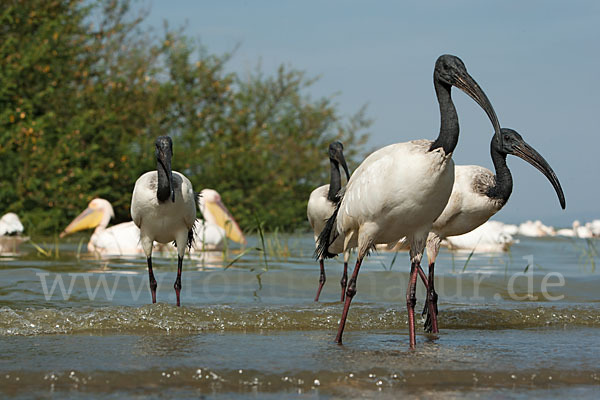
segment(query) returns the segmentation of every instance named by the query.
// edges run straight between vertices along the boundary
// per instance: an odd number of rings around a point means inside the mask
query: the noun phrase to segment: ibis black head
[[[168,136],[161,136],[156,139],[155,146],[155,153],[157,160],[158,182],[157,196],[160,201],[164,201],[171,197],[173,203],[175,201],[175,193],[173,187],[173,183],[171,161],[173,152],[172,149],[172,139]]]
[[[350,180],[350,174],[343,153],[343,146],[341,142],[337,141],[333,142],[329,145],[329,156],[330,160],[342,166],[346,174],[347,179]]]
[[[480,105],[484,109],[494,128],[497,140],[501,143],[500,130],[500,125],[494,109],[486,95],[478,84],[468,73],[466,67],[460,58],[448,54],[438,57],[434,70],[434,81],[449,87],[454,86],[462,90]]]
[[[494,137],[491,142],[492,151],[496,151],[504,155],[509,154],[514,155],[524,160],[536,168],[546,176],[553,186],[557,194],[562,209],[565,209],[566,203],[563,191],[559,181],[555,173],[545,159],[532,147],[526,142],[519,133],[512,129],[506,128],[501,128],[502,140],[500,145]]]

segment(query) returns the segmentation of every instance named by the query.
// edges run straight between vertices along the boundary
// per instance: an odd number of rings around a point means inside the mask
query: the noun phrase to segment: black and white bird
[[[180,301],[182,264],[186,248],[190,247],[193,241],[193,228],[196,217],[196,198],[190,181],[182,174],[171,169],[171,161],[173,152],[171,138],[167,136],[159,136],[156,141],[157,170],[145,173],[136,181],[133,193],[131,207],[131,215],[134,222],[140,229],[140,241],[147,259],[152,302],[156,303],[156,289],[157,285],[152,268],[152,251],[154,241],[162,243],[176,242],[178,256],[178,265],[177,276],[174,286],[179,307]]]
[[[442,212],[449,199],[454,181],[454,165],[452,154],[457,144],[459,135],[458,117],[451,96],[451,87],[455,86],[465,92],[479,104],[489,117],[496,133],[496,139],[501,143],[500,126],[494,110],[485,93],[468,73],[466,67],[459,58],[451,55],[441,55],[436,62],[433,76],[441,117],[440,131],[436,140],[419,140],[389,145],[369,155],[354,172],[347,185],[342,199],[319,238],[318,255],[330,256],[328,248],[337,235],[344,235],[344,250],[358,247],[358,255],[355,268],[348,284],[345,303],[335,342],[341,343],[349,306],[356,293],[356,281],[363,259],[377,243],[394,243],[406,236],[410,246],[411,273],[406,297],[409,323],[409,339],[411,348],[415,347],[414,309],[416,302],[416,281],[428,234],[434,222]]]
[[[451,195],[441,215],[436,219],[428,236],[426,244],[429,267],[429,273],[428,278],[422,277],[427,287],[426,305],[423,311],[427,316],[425,324],[425,331],[438,333],[437,318],[437,295],[434,288],[434,267],[436,258],[439,252],[441,240],[451,236],[461,235],[471,231],[483,224],[506,204],[512,192],[513,186],[512,176],[506,162],[507,155],[514,155],[528,162],[544,174],[555,189],[562,209],[566,207],[564,194],[559,181],[556,175],[548,163],[535,149],[525,142],[521,135],[512,129],[501,128],[502,142],[500,143],[493,137],[490,144],[491,156],[495,170],[495,174],[487,168],[475,165],[461,165],[455,167],[455,177]]]
[[[315,189],[311,192],[307,206],[307,216],[314,233],[315,243],[318,244],[318,237],[324,228],[328,219],[333,215],[336,206],[340,199],[340,191],[342,187],[342,179],[340,170],[340,166],[343,168],[346,175],[346,179],[350,180],[350,174],[343,153],[343,144],[337,141],[330,144],[328,149],[330,164],[330,183],[319,187]],[[344,253],[344,266],[342,278],[340,282],[341,286],[341,301],[344,301],[345,294],[347,283],[347,268],[349,255],[349,251]],[[320,294],[326,279],[323,256],[319,257],[320,271],[319,286],[315,297],[315,301],[319,300]],[[343,246],[343,238],[340,236],[333,245],[339,247]]]

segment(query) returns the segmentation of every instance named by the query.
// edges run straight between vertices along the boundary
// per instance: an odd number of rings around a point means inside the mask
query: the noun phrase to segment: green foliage
[[[128,220],[132,188],[138,176],[155,167],[153,142],[158,135],[170,134],[174,141],[173,167],[187,175],[197,191],[207,187],[218,190],[242,228],[252,228],[257,216],[268,230],[279,228],[290,230],[306,227],[305,207],[310,191],[328,181],[327,146],[333,140],[342,140],[350,166],[354,166],[367,136],[363,133],[369,124],[362,109],[346,122],[339,116],[330,98],[313,100],[304,93],[313,82],[300,71],[281,67],[274,76],[265,76],[258,70],[245,79],[225,70],[230,55],[210,55],[179,32],[168,29],[161,35],[139,29],[143,14],[133,16],[127,0],[92,3],[72,0],[2,0],[0,15],[0,155],[0,212],[15,211],[22,217],[30,234],[59,232],[93,197],[104,197],[114,205],[117,222]]]

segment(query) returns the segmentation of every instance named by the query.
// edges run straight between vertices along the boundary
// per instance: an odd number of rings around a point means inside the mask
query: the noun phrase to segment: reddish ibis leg
[[[434,288],[434,268],[435,262],[429,263],[429,270],[428,283],[426,284],[427,290],[426,300],[422,315],[426,315],[426,320],[424,326],[425,332],[435,333],[439,333],[438,325],[437,323],[438,307],[437,306],[438,296]]]
[[[342,277],[340,282],[341,286],[341,302],[344,302],[345,298],[345,295],[347,287],[347,279],[348,281],[347,275],[348,263],[344,261],[344,268]]]
[[[179,256],[178,257],[178,262],[177,277],[175,282],[174,285],[175,293],[176,291],[177,306],[180,306],[180,293],[182,285],[181,286],[181,281],[182,267],[183,257]]]
[[[156,295],[157,283],[153,273],[152,265],[152,261],[151,257],[148,257],[147,260],[148,269],[149,277],[149,284],[151,292],[152,298],[152,303],[156,303]]]
[[[321,259],[319,260],[320,264],[320,273],[319,284],[317,292],[314,301],[317,302],[319,301],[320,294],[323,287],[326,281],[326,278],[324,266],[324,261],[325,260]]]
[[[413,262],[411,265],[411,269],[409,283],[406,296],[407,309],[408,313],[409,331],[410,348],[414,350],[416,343],[415,333],[414,316],[414,308],[416,304],[416,283],[418,275],[419,264]]]
[[[348,286],[346,292],[346,296],[342,315],[339,326],[337,335],[335,340],[337,344],[342,344],[342,337],[350,304],[353,298],[356,293],[356,282],[359,271],[362,261],[362,257],[358,257],[353,273],[348,283]]]

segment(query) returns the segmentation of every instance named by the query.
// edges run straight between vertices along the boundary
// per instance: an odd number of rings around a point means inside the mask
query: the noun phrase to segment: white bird
[[[524,141],[520,134],[511,129],[501,128],[502,142],[500,143],[493,137],[490,144],[491,156],[495,169],[495,173],[486,168],[475,165],[456,166],[454,183],[450,197],[442,213],[435,221],[427,240],[427,251],[429,266],[427,303],[423,313],[428,315],[425,326],[426,331],[437,333],[437,295],[434,289],[434,267],[441,240],[446,239],[451,247],[466,248],[464,246],[479,247],[481,252],[485,248],[495,251],[504,249],[513,240],[504,233],[501,226],[496,224],[488,225],[489,233],[482,230],[473,231],[501,209],[507,202],[512,192],[513,186],[512,176],[506,162],[507,155],[514,155],[526,161],[542,172],[552,184],[558,196],[561,207],[565,208],[564,194],[555,173],[543,157],[532,147]],[[466,237],[456,237],[468,233]]]
[[[194,229],[196,233],[192,246],[192,250],[200,251],[205,250],[219,250],[223,248],[224,241],[228,238],[239,243],[245,244],[246,240],[240,227],[223,202],[219,193],[215,190],[206,188],[201,191],[198,197],[198,205],[204,219],[196,221]]]
[[[178,262],[177,277],[174,285],[178,307],[180,304],[181,278],[183,259],[186,247],[190,247],[194,239],[193,227],[196,219],[196,198],[190,181],[182,174],[171,169],[172,147],[172,139],[167,136],[159,136],[156,141],[157,170],[145,173],[136,181],[132,196],[131,211],[133,221],[140,230],[140,241],[147,259],[152,302],[156,303],[156,289],[157,285],[152,268],[152,249],[155,241],[164,244],[175,241],[178,254]]]
[[[539,237],[554,236],[556,233],[553,227],[545,226],[540,220],[532,221],[529,220],[524,222],[519,225],[518,234],[524,236],[535,237]]]
[[[87,245],[88,252],[103,256],[110,255],[133,255],[142,254],[143,250],[140,244],[140,237],[139,228],[131,221],[122,223],[108,227],[109,222],[114,216],[114,211],[111,203],[107,200],[100,198],[95,198],[89,202],[87,208],[78,215],[63,231],[60,235],[61,238],[78,231],[94,228],[94,231]]]
[[[19,218],[15,213],[10,212],[3,215],[0,219],[0,236],[5,236],[18,235],[24,232],[24,228]]]
[[[3,215],[0,219],[0,254],[7,253],[16,253],[19,245],[29,239],[23,236],[24,228],[19,218],[15,213],[10,212]]]
[[[498,221],[489,220],[469,232],[460,235],[452,236],[443,239],[442,244],[447,246],[450,250],[458,250],[469,251],[477,253],[483,252],[488,253],[507,251],[514,242],[513,236],[507,233],[504,228],[504,224]],[[426,324],[426,330],[432,330],[435,334],[433,323],[430,327]],[[437,304],[434,303],[435,309],[437,309]],[[429,247],[428,250],[428,258],[429,256]],[[434,296],[435,300],[438,297]]]
[[[324,185],[317,188],[311,192],[307,206],[307,216],[314,233],[315,244],[318,245],[318,237],[324,228],[327,220],[331,217],[340,198],[339,193],[341,189],[341,174],[339,169],[341,165],[345,172],[347,181],[351,178],[343,153],[343,147],[342,143],[336,141],[329,145],[330,175],[330,184]],[[340,282],[341,286],[341,301],[344,301],[345,294],[347,283],[347,269],[349,252],[344,252],[344,266],[342,278]],[[323,256],[319,257],[320,271],[320,276],[318,289],[316,294],[315,301],[318,301],[322,289],[326,279]],[[343,245],[343,236],[336,239],[338,248]]]
[[[594,237],[593,231],[588,224],[581,226],[580,220],[575,220],[572,224],[572,229],[565,228],[563,229],[559,229],[556,233],[557,235],[567,237],[586,238],[590,238]]]
[[[95,198],[88,205],[64,230],[60,235],[61,238],[78,231],[95,228],[87,246],[89,252],[102,256],[132,256],[144,254],[140,241],[140,231],[133,221],[126,222],[108,227],[109,222],[114,216],[114,211],[111,204],[107,199]],[[222,249],[224,241],[227,237],[244,244],[245,238],[238,225],[222,202],[219,194],[211,189],[204,189],[198,197],[198,205],[204,216],[204,220],[196,220],[194,227],[195,235],[191,251],[216,250]],[[155,244],[153,251],[169,251],[174,248],[170,242],[168,245]]]
[[[600,220],[596,219],[592,221],[587,223],[586,222],[586,226],[589,226],[595,238],[596,237],[600,237]]]
[[[405,236],[410,244],[411,269],[407,297],[410,348],[415,347],[414,309],[416,301],[416,281],[425,244],[433,223],[442,212],[450,196],[454,180],[454,163],[451,157],[458,141],[459,131],[458,118],[451,96],[451,87],[456,86],[473,98],[485,111],[493,124],[498,140],[501,141],[500,126],[492,106],[481,88],[468,73],[462,61],[455,56],[443,55],[437,59],[434,71],[434,84],[440,109],[441,119],[440,133],[436,141],[418,140],[390,145],[379,150],[367,157],[351,176],[342,199],[319,238],[319,253],[329,256],[328,249],[336,234],[345,235],[343,250],[358,247],[358,256],[355,268],[349,282],[343,311],[335,342],[341,343],[349,306],[356,292],[356,280],[363,259],[374,245],[381,243],[393,243]]]

